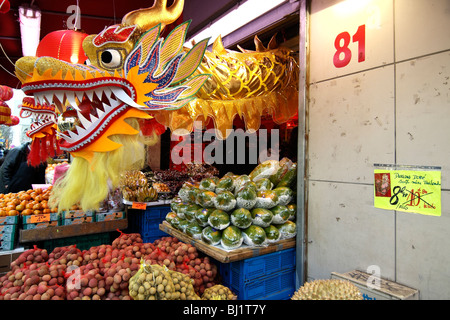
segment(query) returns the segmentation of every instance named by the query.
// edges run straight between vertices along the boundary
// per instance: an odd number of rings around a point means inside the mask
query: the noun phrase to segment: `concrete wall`
[[[330,272],[345,272],[357,269],[365,271],[370,265],[380,266],[381,277],[418,289],[421,299],[450,299],[450,197],[450,0],[349,0],[343,1],[311,0],[309,30],[308,92],[309,98],[306,105],[308,126],[307,175],[306,185],[307,191],[307,279],[330,278]],[[375,163],[404,165],[441,166],[442,184],[442,214],[438,217],[374,208],[374,167]],[[339,34],[346,32],[352,37],[364,24],[365,44],[351,37],[348,46],[352,58],[347,62],[343,53],[332,62],[336,52],[335,41]],[[359,52],[366,54],[363,59]]]

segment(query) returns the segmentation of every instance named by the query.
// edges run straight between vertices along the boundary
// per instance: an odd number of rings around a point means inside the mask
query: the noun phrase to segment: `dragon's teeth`
[[[83,98],[84,92],[82,91],[76,91],[75,94],[79,101],[81,102]]]
[[[78,113],[78,118],[83,126],[83,127],[87,129],[91,125],[91,121],[90,121],[83,116],[80,112],[76,112]]]
[[[76,102],[75,95],[72,93],[67,93],[66,96],[67,100],[72,107],[76,110],[79,110],[78,105]]]
[[[105,112],[99,109],[97,109],[97,114],[99,119],[102,118],[102,117]],[[103,105],[105,106],[104,103]]]
[[[90,116],[91,124],[96,122],[97,120],[98,122],[98,118],[93,115]]]
[[[93,101],[94,91],[95,90],[88,90],[90,91],[86,91],[86,94],[90,101]]]

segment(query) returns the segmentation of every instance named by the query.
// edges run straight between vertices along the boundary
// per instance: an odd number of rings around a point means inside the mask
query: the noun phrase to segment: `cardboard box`
[[[4,251],[11,250],[14,248],[14,241],[5,241],[0,239],[0,251]]]
[[[37,223],[33,223],[23,224],[23,229],[26,230],[39,228],[43,228],[53,226],[57,226],[61,225],[60,220],[56,220],[54,221],[50,221]]]
[[[85,211],[81,210],[70,210],[68,211],[63,211],[61,215],[62,219],[68,219],[88,217],[93,217],[94,213],[94,211],[90,210]]]
[[[8,225],[17,224],[19,220],[19,216],[3,216],[5,217],[0,217],[0,225]]]
[[[70,225],[95,222],[94,221],[94,217],[92,216],[84,216],[86,217],[72,218],[66,218],[62,219],[62,224],[63,226]]]
[[[9,242],[13,242],[15,241],[16,231],[17,225],[0,225],[0,240],[2,241]]]
[[[100,222],[105,221],[109,221],[123,219],[125,218],[125,212],[123,211],[111,211],[109,212],[104,213],[102,212],[97,212],[95,215],[95,221]]]
[[[22,216],[22,223],[25,224],[40,223],[44,222],[55,221],[59,220],[59,216],[58,213],[47,213],[49,214],[30,215],[26,216]]]
[[[374,284],[369,286],[372,275],[358,270],[354,270],[343,274],[332,272],[330,278],[335,279],[348,280],[360,289],[364,300],[419,300],[419,291],[415,289],[399,284],[398,283],[380,278],[379,287],[373,288]]]

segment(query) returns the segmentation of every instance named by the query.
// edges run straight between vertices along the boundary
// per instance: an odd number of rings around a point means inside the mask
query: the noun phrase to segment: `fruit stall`
[[[132,170],[123,174],[119,190],[108,195],[99,211],[84,211],[76,207],[61,213],[48,208],[53,185],[1,196],[1,232],[5,253],[19,245],[23,249],[10,255],[9,270],[0,277],[0,300],[58,300],[92,299],[97,300],[169,300],[222,299],[226,300],[289,299],[295,291],[295,198],[296,164],[286,158],[279,161],[265,161],[247,175],[235,175],[230,172],[219,178],[216,170],[197,165],[189,171],[190,180],[175,184],[163,179],[168,175]],[[71,286],[71,281],[80,281],[80,287]]]

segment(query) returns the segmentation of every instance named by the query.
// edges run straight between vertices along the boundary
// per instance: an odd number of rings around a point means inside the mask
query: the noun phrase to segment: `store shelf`
[[[100,222],[94,222],[62,226],[54,226],[27,230],[19,229],[19,242],[23,243],[57,239],[76,236],[108,232],[126,229],[128,226],[128,220],[126,219]]]
[[[227,251],[215,246],[209,245],[202,241],[194,239],[186,234],[170,226],[168,222],[166,221],[159,225],[160,229],[161,230],[173,236],[186,243],[188,243],[194,246],[199,250],[220,262],[225,263],[246,259],[295,247],[296,243],[296,239],[294,238],[283,240],[265,247],[252,247],[244,246],[233,250]]]

